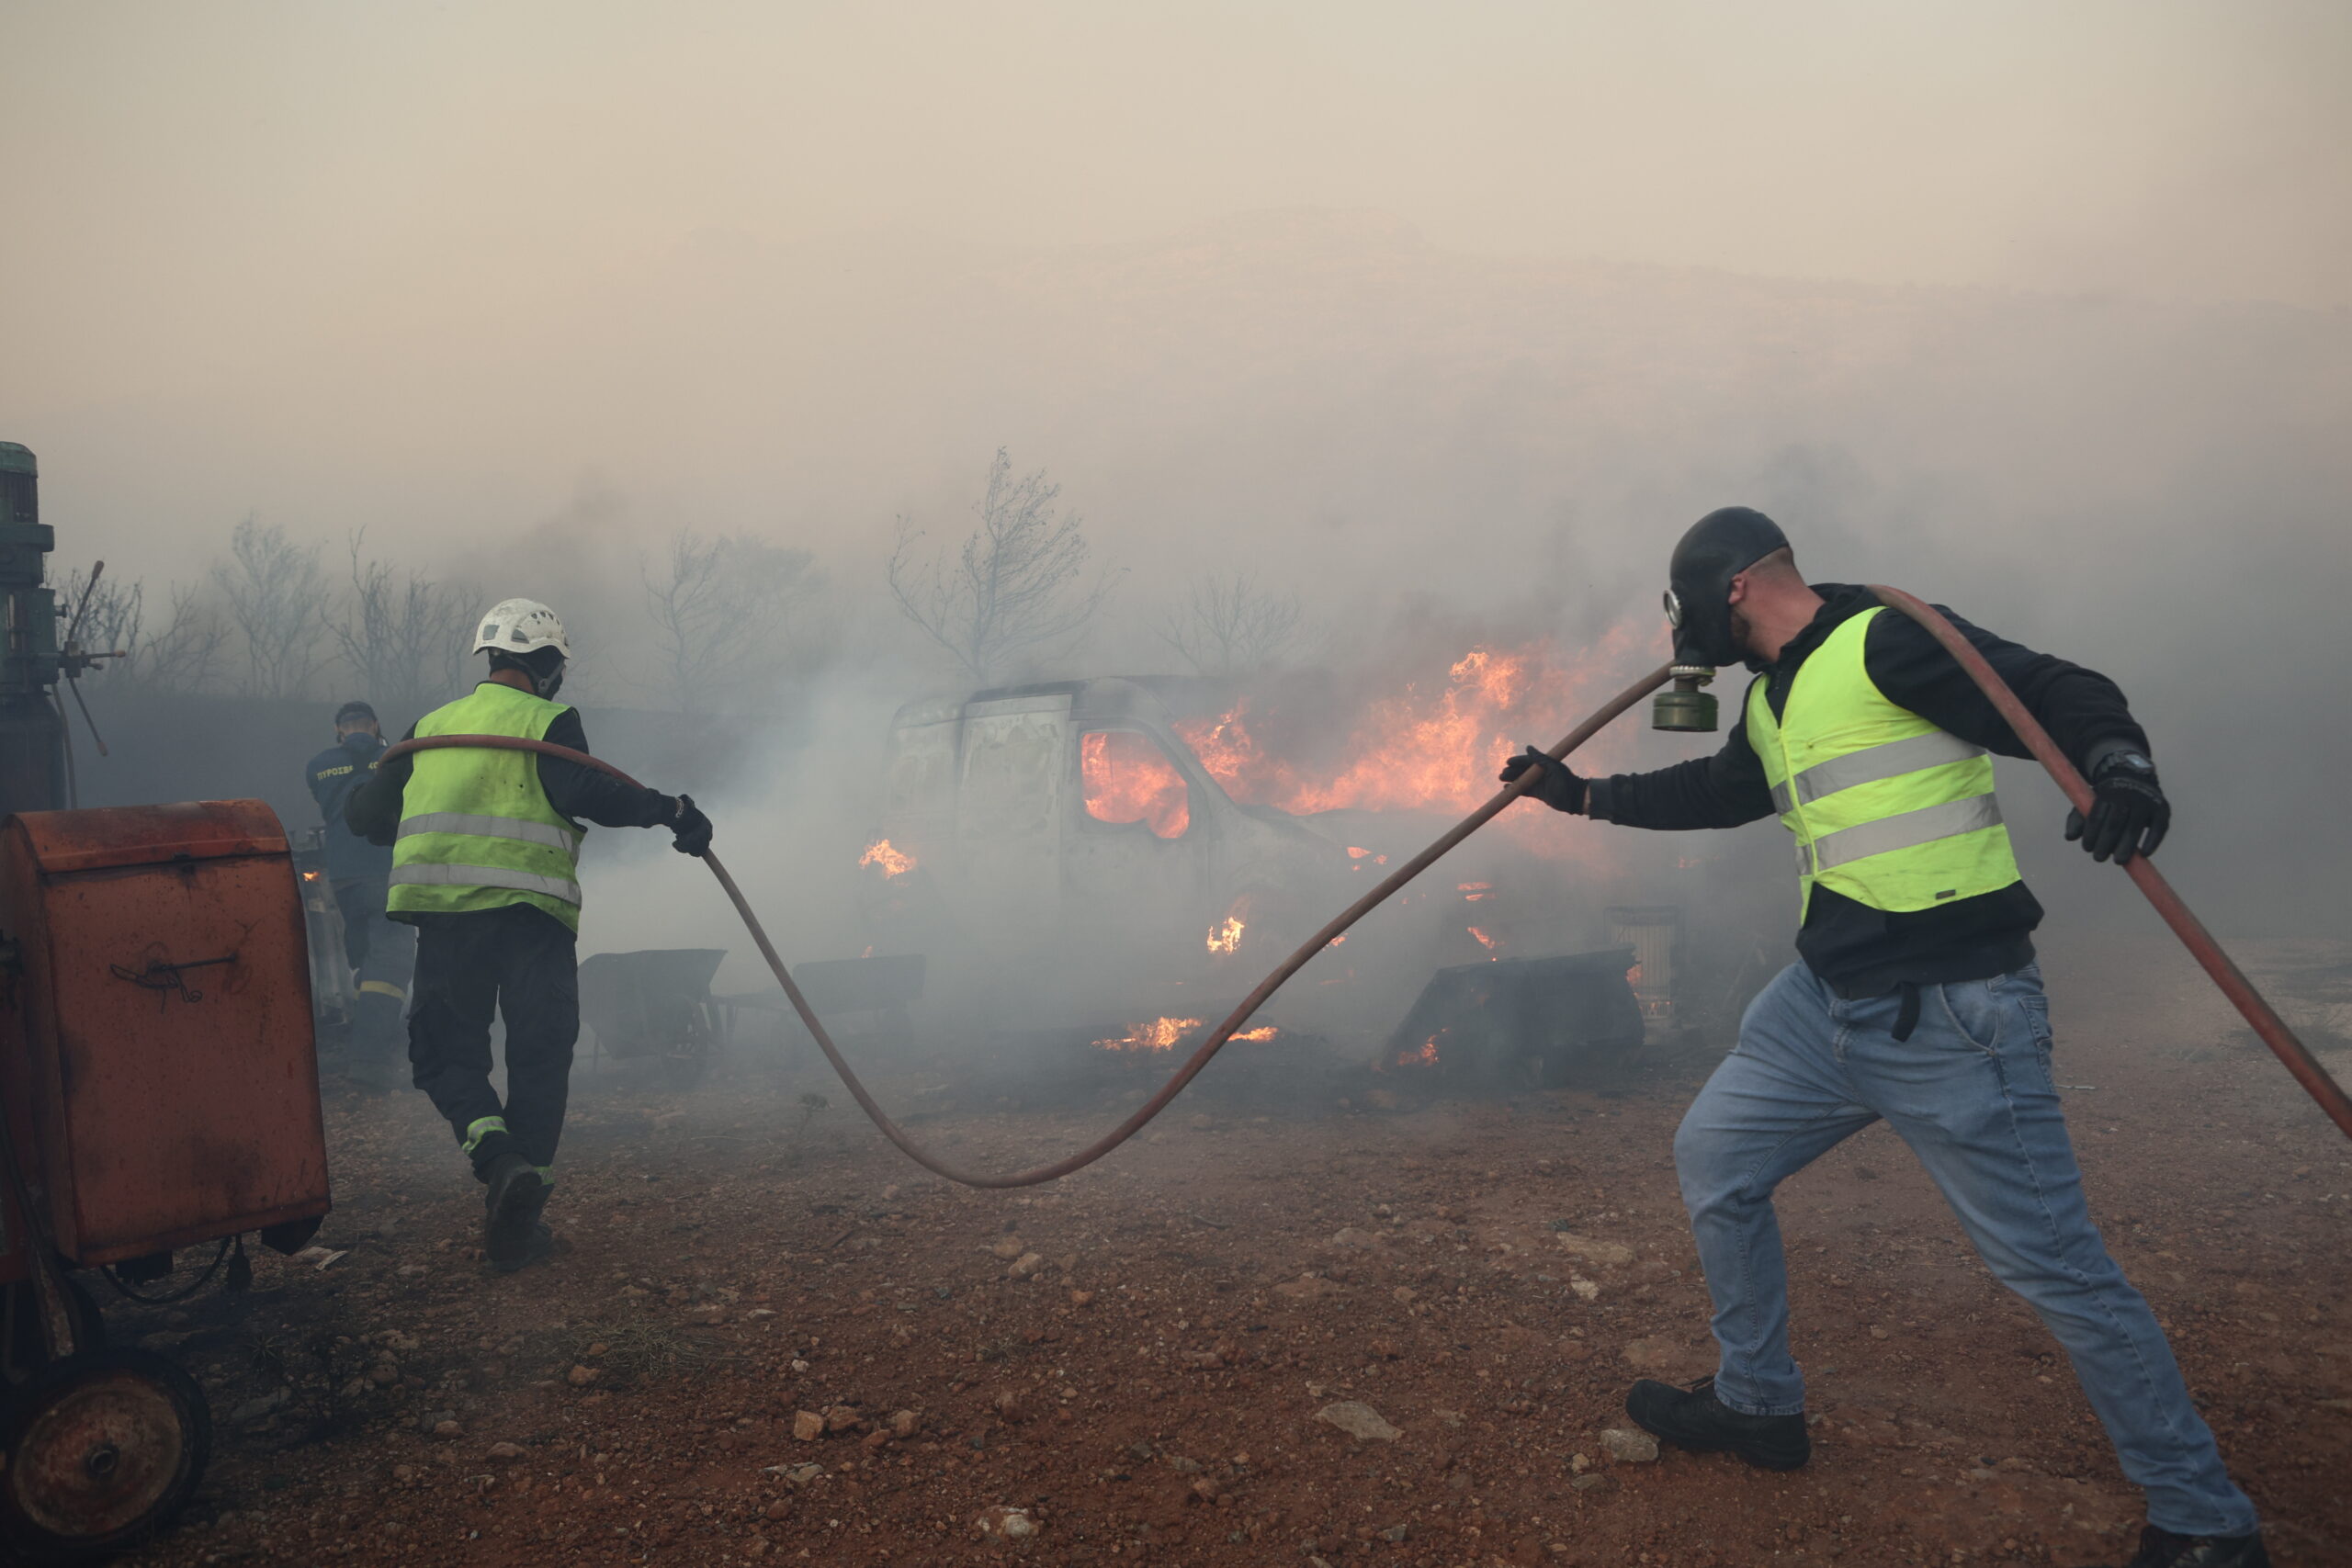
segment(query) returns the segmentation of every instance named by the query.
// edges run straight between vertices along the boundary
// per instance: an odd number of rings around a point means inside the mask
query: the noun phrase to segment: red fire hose
[[[1532,771],[1503,789],[1338,915],[1277,966],[1231,1011],[1150,1099],[1103,1137],[1057,1162],[1012,1174],[960,1171],[921,1146],[884,1111],[855,1074],[805,998],[733,878],[715,853],[703,856],[798,1016],[855,1101],[882,1134],[914,1162],[950,1180],[982,1190],[1041,1185],[1100,1160],[1139,1131],[1170,1103],[1262,1005],[1317,953],[1512,803],[1536,781]],[[2143,855],[2129,863],[2127,872],[2256,1032],[2347,1136],[2352,1136],[2352,1102],[2221,949]],[[1990,666],[1935,609],[1902,592],[1874,585],[1872,592],[1927,627],[1963,667],[2076,806],[2086,812],[2093,802],[2089,787]],[[387,750],[382,760],[426,749],[484,748],[535,751],[589,766],[635,785],[629,775],[601,759],[544,741],[504,736],[447,735],[404,740]],[[1668,679],[1671,666],[1658,667],[1614,696],[1548,750],[1555,760],[1563,759]]]
[[[2223,950],[2145,855],[2135,855],[2123,868],[2160,916],[2291,1075],[2347,1137],[2352,1137],[2352,1096],[2324,1068]],[[1965,671],[2062,789],[2074,807],[2087,816],[2093,805],[2093,792],[2075,768],[1981,654],[1936,609],[1905,592],[1874,583],[1870,591],[1924,626]]]

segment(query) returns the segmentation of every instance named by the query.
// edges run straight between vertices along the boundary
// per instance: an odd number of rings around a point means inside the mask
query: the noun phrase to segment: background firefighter
[[[376,711],[364,700],[345,703],[334,715],[336,743],[314,756],[306,766],[306,781],[323,818],[322,845],[329,884],[342,918],[345,955],[357,978],[357,1005],[345,1074],[356,1085],[373,1093],[393,1087],[393,1067],[414,963],[416,937],[413,928],[389,919],[387,906],[392,852],[353,831],[344,815],[350,797],[373,776],[385,746]]]
[[[575,942],[581,898],[575,866],[585,822],[613,827],[671,827],[680,851],[699,855],[710,846],[710,824],[688,796],[671,797],[563,760],[513,750],[439,750],[395,758],[350,800],[349,824],[375,843],[393,845],[389,913],[420,931],[409,1053],[416,1085],[432,1098],[485,1185],[484,1253],[493,1271],[509,1271],[548,1257],[553,1238],[540,1216],[551,1191],[579,1020]],[[494,605],[480,625],[473,651],[489,654],[489,673],[471,694],[421,718],[408,737],[485,733],[544,739],[584,753],[588,743],[577,711],[555,702],[570,651],[561,623],[545,604],[514,598]],[[507,1096],[503,1104],[492,1085],[489,1032],[494,1012],[506,1021]]]
[[[2030,937],[2043,912],[2017,873],[1985,752],[2026,756],[2015,734],[1928,633],[1860,587],[1804,583],[1781,529],[1758,512],[1731,507],[1703,517],[1677,545],[1668,601],[1679,665],[1713,668],[1743,659],[1756,676],[1721,751],[1653,773],[1586,781],[1531,748],[1503,773],[1545,769],[1533,791],[1556,809],[1651,829],[1729,828],[1777,814],[1795,837],[1803,901],[1799,957],[1749,1005],[1736,1046],[1689,1108],[1675,1140],[1677,1170],[1713,1301],[1719,1371],[1686,1390],[1644,1379],[1627,1398],[1628,1414],[1656,1436],[1690,1450],[1730,1451],[1763,1468],[1795,1469],[1809,1458],[1803,1378],[1789,1350],[1786,1264],[1771,1196],[1779,1182],[1882,1117],[1912,1146],[1995,1274],[2027,1300],[2063,1345],[2130,1478],[2145,1492],[2149,1520],[2131,1568],[2250,1568],[2267,1563],[2251,1503],[2229,1478],[2151,1310],[2113,1261],[2090,1218],[2050,1067],[2052,1031]],[[1951,616],[2090,780],[2098,803],[2066,829],[2101,862],[2154,851],[2170,820],[2142,731],[2106,677],[1985,634]]]

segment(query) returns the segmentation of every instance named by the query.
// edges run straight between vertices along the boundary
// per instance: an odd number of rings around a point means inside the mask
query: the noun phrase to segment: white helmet
[[[562,624],[549,606],[527,598],[508,598],[492,607],[479,626],[473,652],[495,651],[519,655],[545,648],[554,648],[567,661],[571,656]]]

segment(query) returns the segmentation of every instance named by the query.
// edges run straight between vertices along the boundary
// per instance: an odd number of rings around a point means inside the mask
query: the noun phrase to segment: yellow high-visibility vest
[[[1884,606],[1875,606],[1841,623],[1799,667],[1777,720],[1767,697],[1767,677],[1751,682],[1747,701],[1747,737],[1762,763],[1781,820],[1794,836],[1804,909],[1815,886],[1826,886],[1869,907],[1891,912],[1914,911],[2004,888],[2021,878],[1996,796],[1988,754],[1884,696],[1871,679],[1864,661],[1868,626]]]
[[[388,912],[394,919],[420,913],[471,911],[525,903],[546,910],[577,932],[581,901],[576,856],[585,830],[555,810],[539,784],[536,753],[514,750],[448,749],[413,753],[390,880]],[[539,739],[567,707],[501,683],[484,682],[469,694],[429,713],[416,727],[416,735],[489,734]]]

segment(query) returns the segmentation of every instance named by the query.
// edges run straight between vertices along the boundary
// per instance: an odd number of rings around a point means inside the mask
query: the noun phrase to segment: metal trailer
[[[0,819],[0,1557],[69,1562],[110,1553],[163,1526],[195,1489],[209,1451],[210,1418],[202,1391],[175,1363],[148,1350],[106,1347],[104,1319],[70,1271],[108,1267],[130,1281],[161,1278],[177,1249],[217,1242],[216,1262],[249,1231],[288,1253],[306,1243],[330,1207],[303,906],[284,832],[265,802],[245,800],[79,811],[26,811]]]

